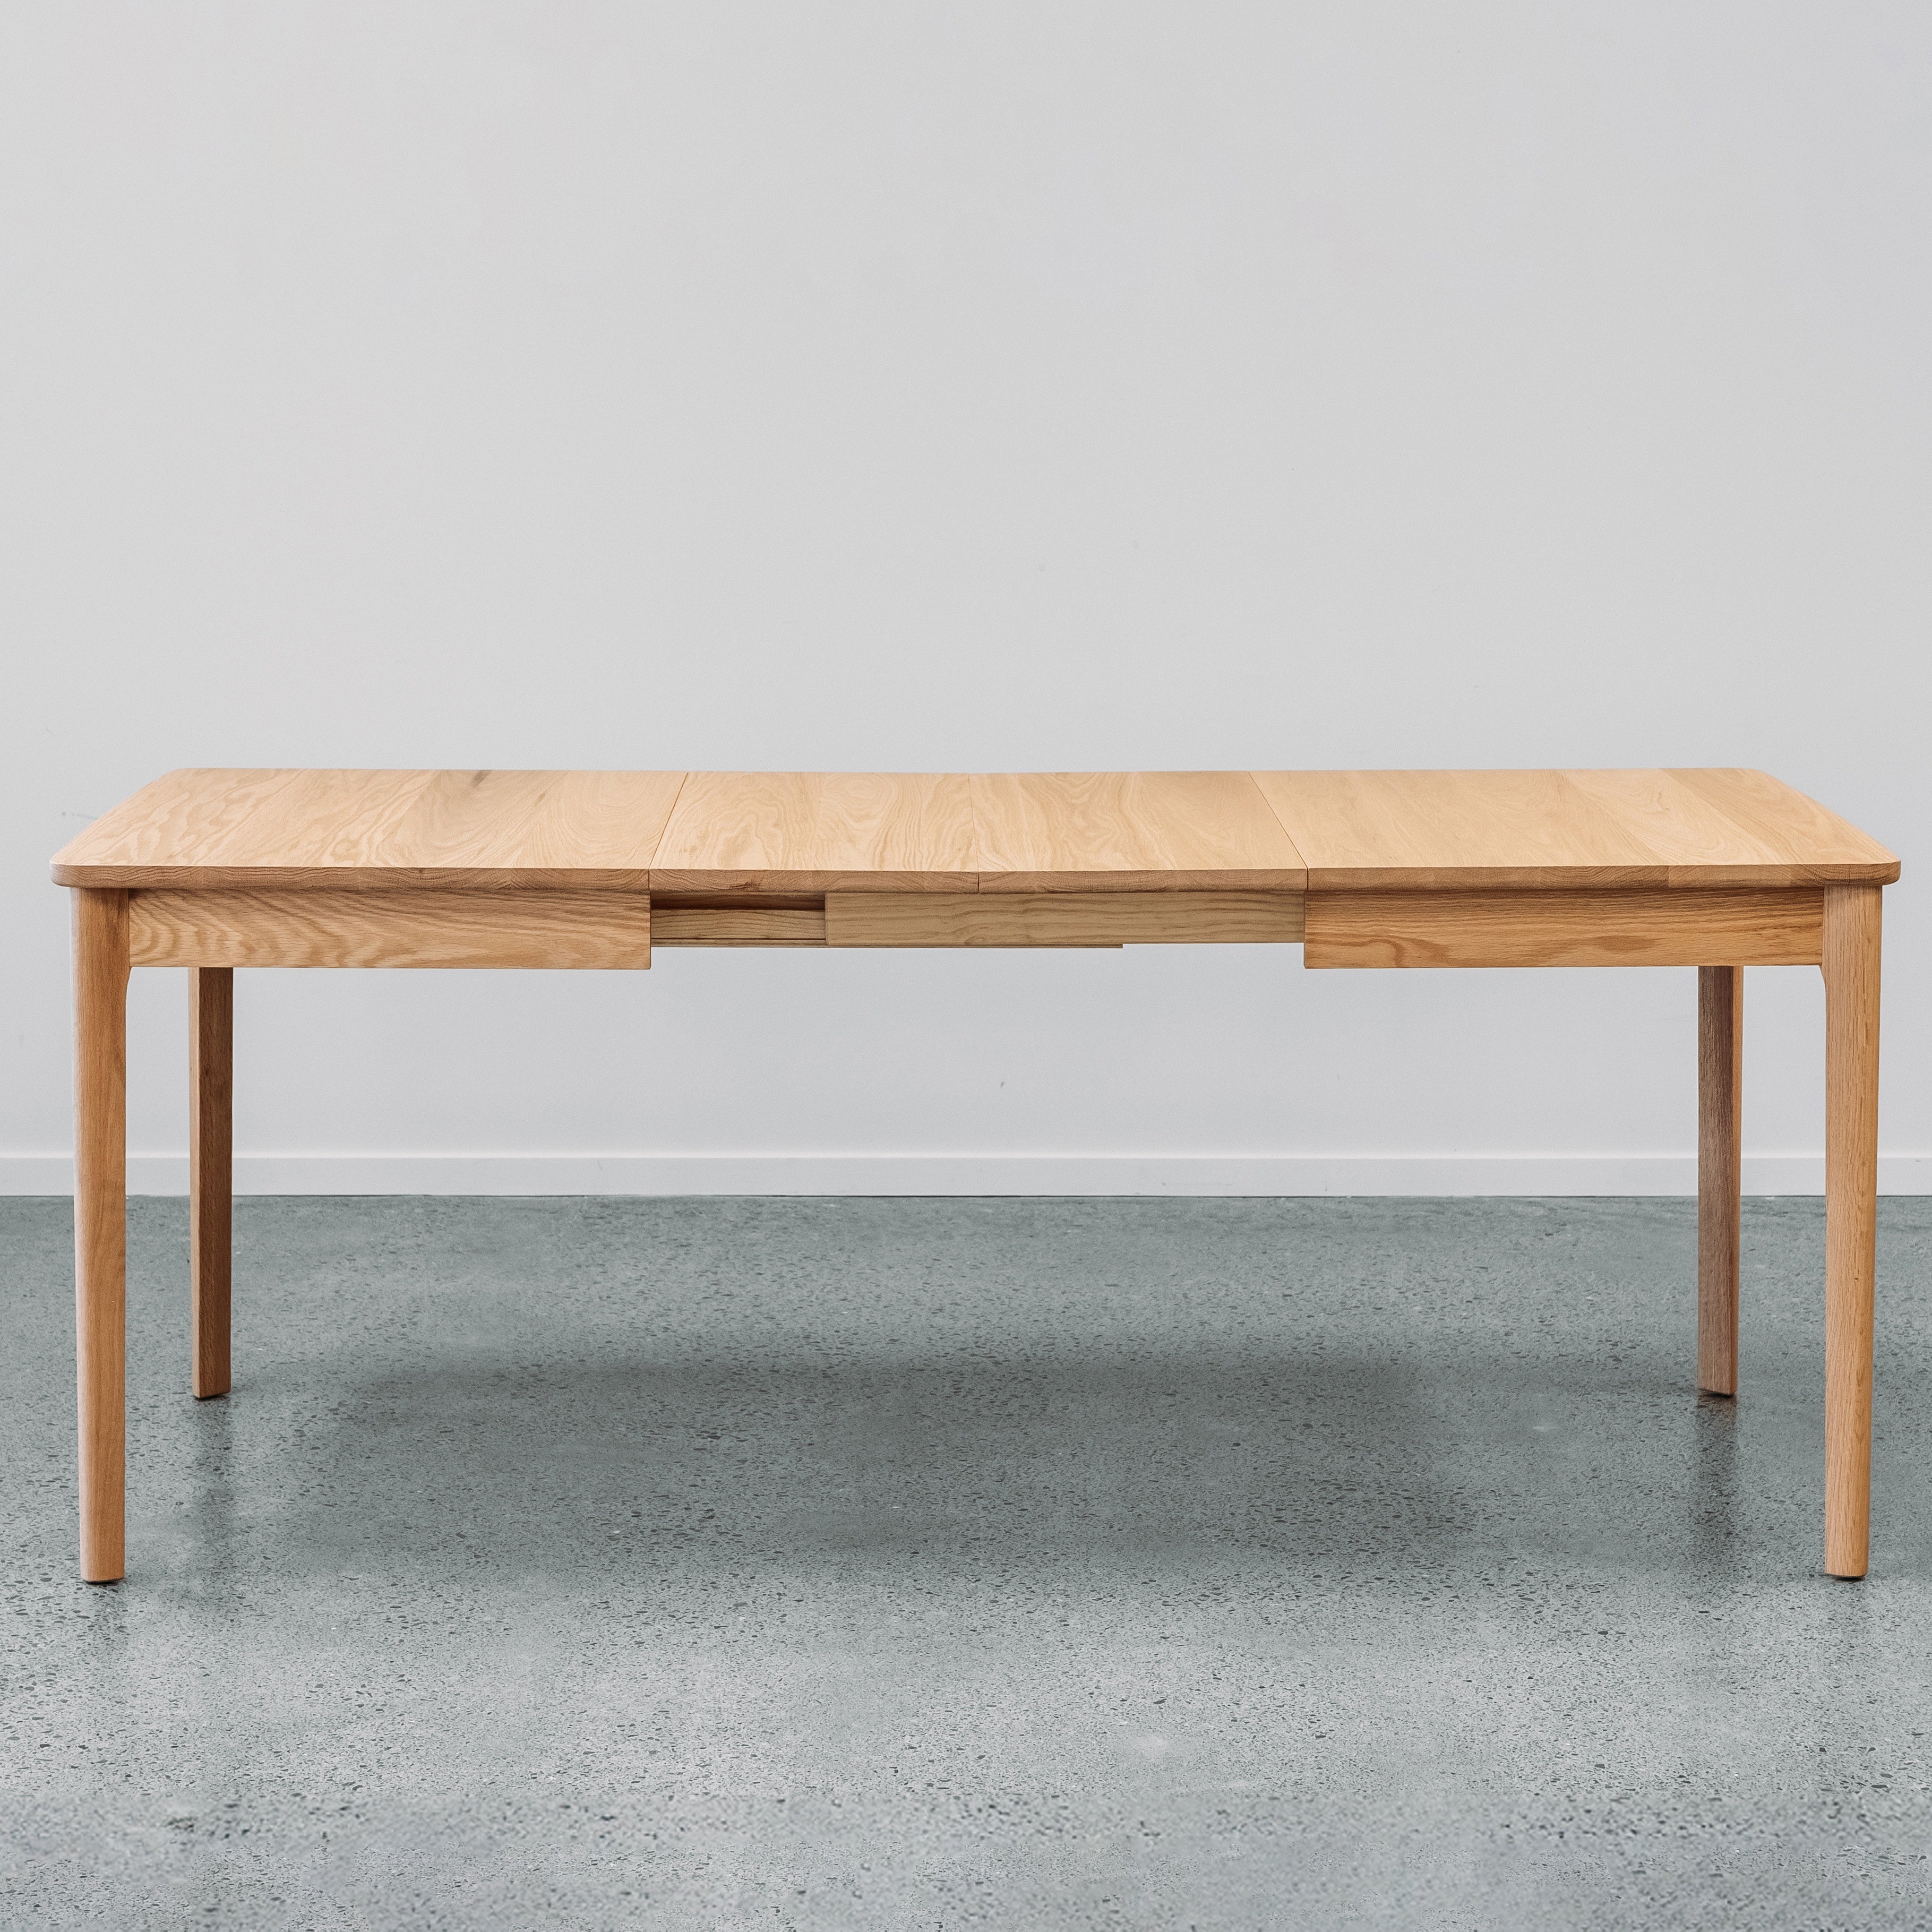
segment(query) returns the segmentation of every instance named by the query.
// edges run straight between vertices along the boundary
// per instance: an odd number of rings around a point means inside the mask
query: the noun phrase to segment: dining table
[[[1694,968],[1698,981],[1696,1388],[1720,1398],[1738,1395],[1743,982],[1750,966],[1817,966],[1825,987],[1824,1571],[1857,1579],[1868,1568],[1882,897],[1900,866],[1874,838],[1763,772],[1741,768],[970,773],[199,768],[175,770],[144,786],[74,839],[52,861],[52,880],[71,892],[76,1079],[75,1228],[80,1573],[103,1584],[124,1576],[127,986],[133,968],[186,968],[189,994],[189,1389],[205,1400],[230,1390],[234,974],[237,969],[648,969],[654,948],[1114,948],[1149,944],[1297,946],[1308,969]]]

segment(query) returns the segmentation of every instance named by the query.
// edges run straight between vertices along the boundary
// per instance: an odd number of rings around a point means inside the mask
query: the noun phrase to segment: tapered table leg
[[[1699,968],[1698,1384],[1701,1390],[1728,1396],[1736,1394],[1741,1210],[1742,968],[1718,966]]]
[[[1826,1001],[1826,1567],[1832,1576],[1858,1579],[1868,1570],[1877,1143],[1881,887],[1858,884],[1825,890],[1822,959]]]
[[[126,992],[129,971],[128,894],[119,890],[77,889],[74,900],[76,1076],[75,1227],[81,1574],[88,1582],[112,1582],[124,1574],[124,1366],[126,1216],[125,1088]]]
[[[223,1396],[230,1388],[232,1205],[232,969],[223,967],[190,969],[190,1118],[191,1388],[196,1398]]]

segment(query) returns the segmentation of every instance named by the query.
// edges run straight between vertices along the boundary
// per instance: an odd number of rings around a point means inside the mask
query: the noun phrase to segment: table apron
[[[1822,889],[1809,888],[1588,891],[1313,891],[1306,896],[1304,965],[1313,968],[1818,964],[1822,958]]]
[[[1822,889],[1690,888],[1617,890],[1326,891],[1124,892],[960,894],[828,893],[819,911],[661,908],[655,922],[648,893],[630,890],[425,887],[380,892],[350,889],[145,890],[128,894],[130,960],[134,966],[640,968],[649,966],[654,922],[665,944],[941,948],[1110,947],[1139,944],[1290,944],[1305,940],[1304,964],[1316,968],[1818,964],[1822,956]]]
[[[1173,944],[1294,944],[1303,938],[1302,895],[1298,892],[1232,890],[1105,892],[942,893],[828,892],[825,902],[825,940],[832,947],[995,948],[1114,948],[1126,945]]]
[[[651,963],[649,894],[611,890],[420,888],[379,892],[359,890],[141,890],[129,894],[130,961],[134,966],[212,967],[641,969]]]

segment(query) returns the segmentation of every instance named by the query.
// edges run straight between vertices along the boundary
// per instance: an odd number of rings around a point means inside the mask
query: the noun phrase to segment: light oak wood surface
[[[226,968],[196,968],[190,970],[190,1386],[194,1396],[204,1400],[227,1394],[230,1386],[230,1321],[232,1250],[232,970]]]
[[[1822,890],[1715,889],[1634,890],[1312,891],[1306,899],[1304,964],[1310,968],[1559,968],[1817,963],[1822,954]]]
[[[128,920],[133,962],[140,966],[310,968],[642,969],[650,965],[650,896],[643,891],[442,888],[368,892],[328,889],[141,891],[130,895]]]
[[[53,862],[57,883],[104,887],[608,886],[664,892],[1061,891],[1140,890],[1779,886],[1890,881],[1898,863],[1882,847],[1809,799],[1759,772],[1718,770],[944,774],[185,770],[158,780],[77,837]]]
[[[1877,886],[1828,887],[1825,896],[1823,973],[1826,998],[1826,1569],[1833,1576],[1853,1579],[1866,1574],[1868,1558],[1878,1124],[1881,891]]]
[[[115,890],[85,890],[74,893],[73,928],[76,1094],[75,1246],[80,1555],[82,1574],[88,1582],[112,1582],[124,1574],[124,1407],[126,1234],[126,993],[129,971],[127,895]]]
[[[826,944],[835,947],[1113,947],[1142,944],[1295,943],[1303,936],[1302,899],[1299,893],[1230,891],[1205,892],[1136,891],[1112,892],[986,892],[974,895],[849,893],[827,895],[824,919]]]
[[[650,866],[682,780],[682,774],[658,772],[434,772],[377,848],[380,862],[415,872],[420,883],[647,888]]]
[[[823,946],[826,943],[826,914],[823,904],[797,908],[738,906],[699,907],[653,905],[650,915],[652,946]]]
[[[1705,1391],[1729,1396],[1737,1393],[1741,1226],[1743,968],[1735,965],[1704,965],[1699,970],[1698,1335],[1699,1388]]]
[[[648,887],[650,861],[683,778],[682,772],[190,770],[172,772],[138,793],[73,841],[53,861],[56,883],[128,887],[407,889],[422,886]]]
[[[1684,769],[1666,774],[1679,786],[1716,806],[1726,823],[1777,854],[1771,866],[1792,884],[1846,883],[1890,884],[1900,877],[1900,861],[1878,842],[1808,796],[1765,772],[1750,769]],[[1702,877],[1714,862],[1746,869],[1742,845],[1735,845],[1722,861],[1700,860],[1696,867]],[[1758,877],[1755,883],[1775,884],[1778,878]]]
[[[1239,772],[978,775],[970,779],[980,891],[1019,892],[1241,889],[1300,891],[1306,884],[1306,867],[1251,776]]]
[[[1796,791],[1754,771],[1570,770],[1561,774],[1566,783],[1612,818],[1649,850],[1668,885],[1814,885],[1841,876],[1891,869],[1894,862],[1884,849]]]
[[[1890,881],[1899,874],[1897,859],[1864,834],[1778,781],[1750,771],[1553,771],[1258,772],[1254,776],[1307,864],[1311,890],[1765,886]]]
[[[653,890],[666,892],[824,892],[830,890],[962,890],[977,888],[976,844],[970,790],[963,774],[710,773],[688,775],[652,866]]]

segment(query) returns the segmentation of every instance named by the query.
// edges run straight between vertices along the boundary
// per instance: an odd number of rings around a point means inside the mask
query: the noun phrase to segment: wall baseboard
[[[236,1190],[241,1194],[638,1195],[1285,1196],[1681,1196],[1695,1193],[1695,1158],[1685,1155],[1147,1156],[1121,1155],[243,1154],[235,1159]],[[1746,1155],[1743,1186],[1752,1195],[1820,1194],[1823,1186],[1821,1154]],[[72,1161],[64,1154],[0,1154],[0,1196],[70,1194]],[[138,1195],[182,1195],[188,1186],[185,1154],[130,1154],[128,1188]],[[1880,1159],[1880,1191],[1899,1194],[1932,1193],[1932,1155],[1890,1155]]]

